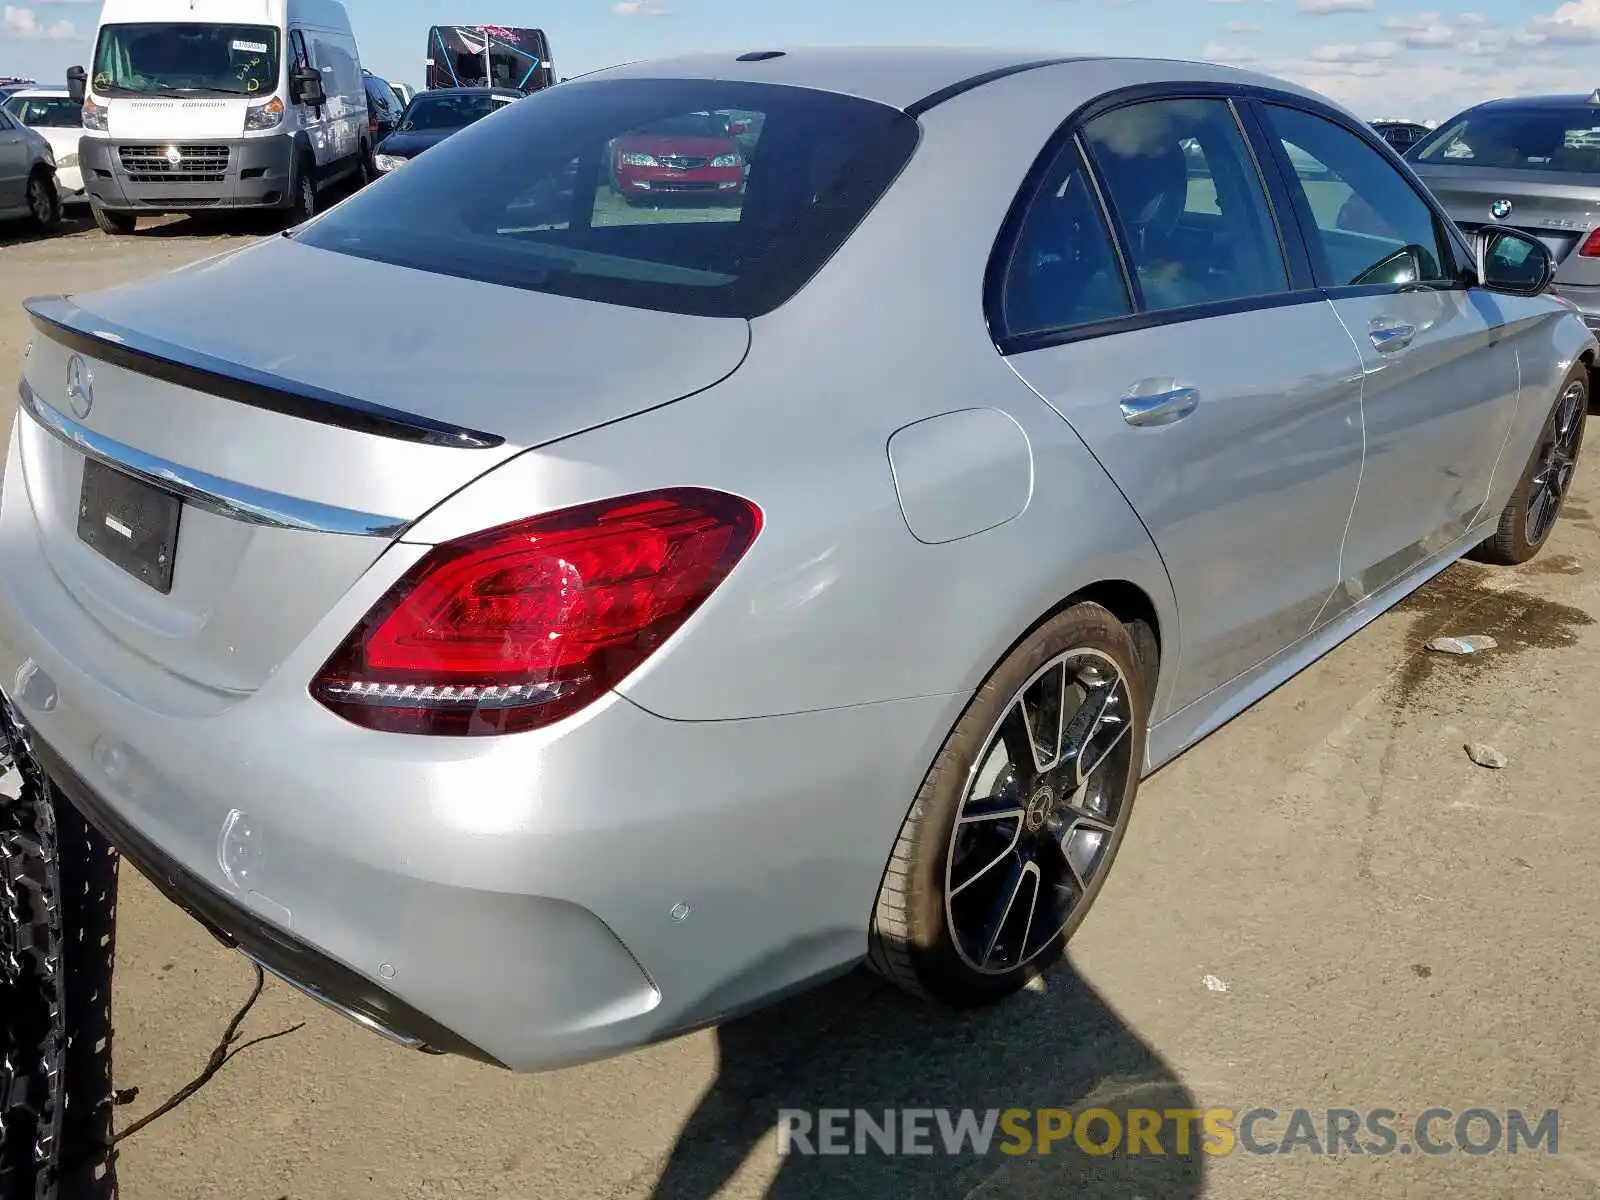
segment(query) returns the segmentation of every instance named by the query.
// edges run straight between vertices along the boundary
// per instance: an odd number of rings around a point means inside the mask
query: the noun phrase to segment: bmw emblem
[[[66,374],[66,400],[71,413],[80,420],[87,419],[93,407],[93,376],[82,356],[73,355],[68,362]]]
[[[1498,199],[1492,203],[1489,210],[1491,217],[1497,221],[1502,221],[1506,219],[1512,214],[1513,208],[1512,202],[1506,199]]]

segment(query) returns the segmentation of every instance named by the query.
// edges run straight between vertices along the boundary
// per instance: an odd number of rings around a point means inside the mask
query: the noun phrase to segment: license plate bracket
[[[77,532],[80,539],[116,566],[162,594],[171,594],[176,550],[183,505],[179,497],[99,461],[89,458],[85,463],[80,498]]]

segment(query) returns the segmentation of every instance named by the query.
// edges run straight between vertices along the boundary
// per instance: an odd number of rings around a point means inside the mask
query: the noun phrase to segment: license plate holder
[[[180,498],[98,460],[85,460],[80,499],[77,533],[80,539],[116,566],[162,594],[171,594],[176,550],[183,505]]]

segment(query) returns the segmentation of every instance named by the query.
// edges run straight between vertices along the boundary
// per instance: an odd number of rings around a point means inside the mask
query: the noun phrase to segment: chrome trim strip
[[[52,407],[24,379],[18,384],[21,407],[44,430],[85,455],[178,496],[193,506],[232,520],[260,526],[354,536],[393,538],[406,528],[408,520],[327,505],[245,485],[170,462],[90,430]]]

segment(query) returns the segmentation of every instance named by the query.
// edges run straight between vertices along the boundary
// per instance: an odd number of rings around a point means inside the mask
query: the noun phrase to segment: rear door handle
[[[1373,346],[1381,353],[1390,353],[1406,348],[1414,341],[1417,331],[1414,325],[1378,320],[1372,323],[1369,334]]]
[[[1157,427],[1172,424],[1190,415],[1199,405],[1202,396],[1196,388],[1180,386],[1156,393],[1142,394],[1135,392],[1124,396],[1120,402],[1122,414],[1127,424],[1138,427]]]

